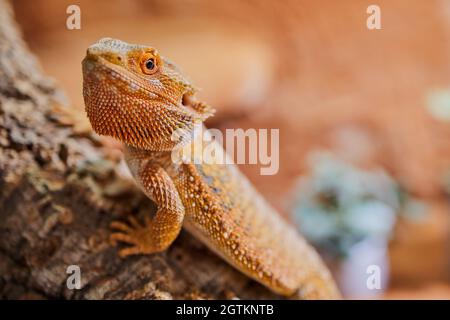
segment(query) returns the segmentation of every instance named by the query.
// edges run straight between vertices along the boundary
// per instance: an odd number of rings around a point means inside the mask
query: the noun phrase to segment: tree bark
[[[0,0],[0,299],[54,299],[194,299],[239,298],[244,299],[277,298],[271,292],[233,269],[184,231],[165,253],[119,259],[115,245],[109,241],[109,225],[112,220],[123,219],[129,214],[141,215],[154,213],[155,207],[134,185],[128,176],[123,174],[119,161],[112,157],[93,134],[79,134],[73,127],[61,124],[57,110],[64,110],[62,91],[42,73],[38,63],[21,38],[9,4],[5,0]],[[81,273],[81,289],[69,289],[67,268],[72,265],[80,266]]]

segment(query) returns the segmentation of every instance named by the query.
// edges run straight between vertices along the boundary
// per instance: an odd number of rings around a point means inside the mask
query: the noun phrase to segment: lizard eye
[[[146,69],[151,70],[153,70],[155,66],[154,59],[148,59],[145,64]]]
[[[143,73],[150,75],[150,74],[154,74],[157,70],[157,65],[155,57],[151,54],[144,54],[141,61],[141,69]]]

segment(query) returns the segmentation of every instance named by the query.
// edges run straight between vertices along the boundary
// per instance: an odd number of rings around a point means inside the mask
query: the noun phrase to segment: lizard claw
[[[145,223],[141,224],[134,216],[128,216],[128,224],[120,221],[113,221],[110,225],[111,229],[118,231],[111,234],[110,239],[114,242],[123,242],[132,246],[119,250],[119,256],[123,258],[130,255],[141,254],[146,254],[155,252],[151,236],[151,219],[145,219]]]

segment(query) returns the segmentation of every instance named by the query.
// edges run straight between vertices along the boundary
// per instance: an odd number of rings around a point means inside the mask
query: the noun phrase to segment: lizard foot
[[[146,218],[143,224],[138,221],[134,216],[128,216],[128,224],[120,221],[115,221],[111,222],[110,227],[118,232],[111,233],[110,239],[114,241],[123,242],[132,245],[132,246],[119,250],[119,256],[123,258],[130,255],[143,254],[149,254],[161,251],[156,249],[153,243],[151,227],[152,222],[149,216]]]

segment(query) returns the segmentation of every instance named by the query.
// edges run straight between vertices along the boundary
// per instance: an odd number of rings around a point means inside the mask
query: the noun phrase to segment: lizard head
[[[83,93],[87,114],[93,128],[98,134],[111,136],[131,146],[143,149],[158,151],[167,151],[172,149],[175,145],[188,140],[189,134],[196,123],[200,123],[213,114],[214,110],[205,104],[195,99],[196,89],[186,79],[175,65],[160,55],[155,48],[141,45],[129,44],[116,39],[104,38],[89,47],[82,64],[83,70]],[[173,134],[176,130],[178,138],[174,141]]]

